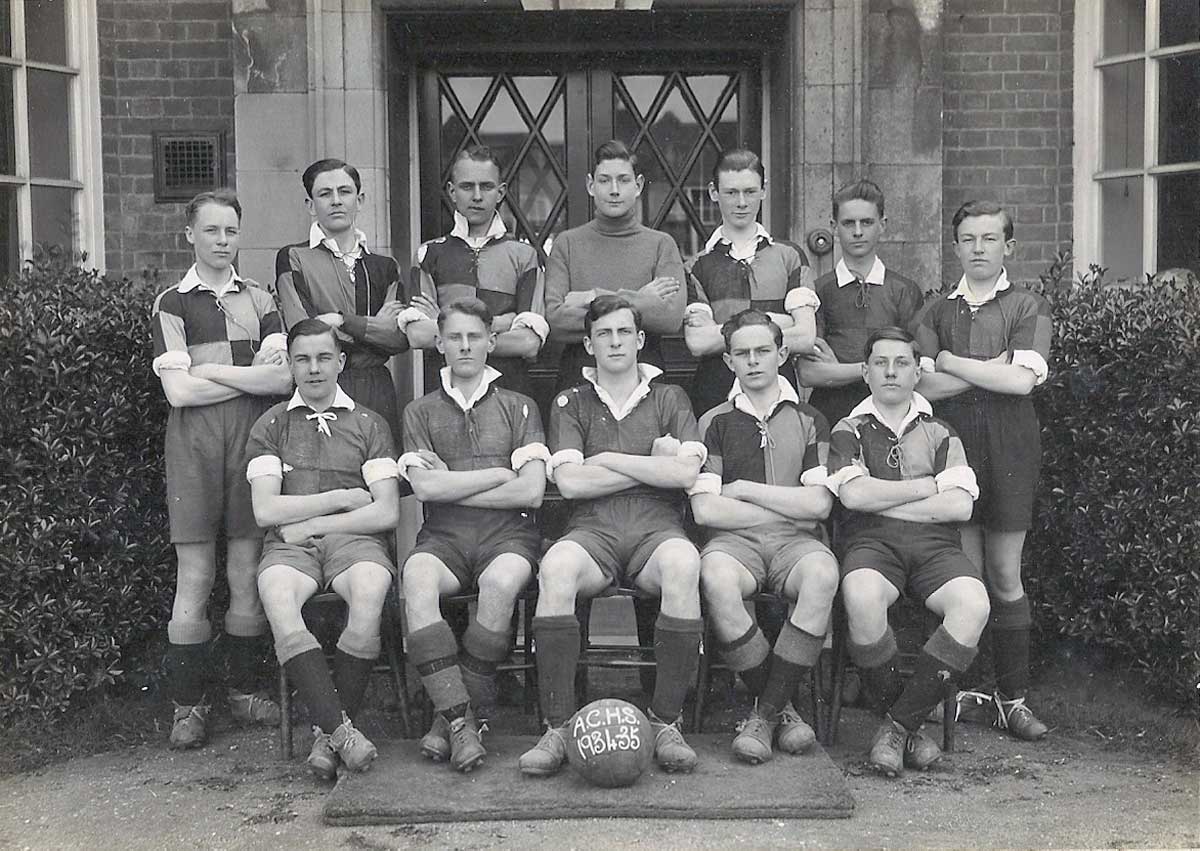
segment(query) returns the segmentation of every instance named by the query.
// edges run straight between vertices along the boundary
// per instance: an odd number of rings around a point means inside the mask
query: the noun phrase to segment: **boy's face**
[[[230,268],[237,254],[240,238],[240,225],[237,213],[232,207],[217,203],[205,203],[196,212],[194,221],[185,227],[186,240],[193,246],[197,263],[215,271],[222,271]]]
[[[757,220],[765,191],[762,180],[757,171],[748,169],[736,171],[719,171],[717,186],[710,183],[709,190],[710,198],[718,204],[724,226],[739,230],[752,227]]]
[[[872,258],[875,254],[878,242],[884,232],[887,218],[880,215],[874,203],[860,199],[851,199],[840,204],[834,225],[837,237],[844,256],[853,259]]]
[[[723,355],[725,363],[734,373],[742,389],[748,391],[757,391],[776,386],[780,367],[786,361],[787,349],[776,345],[772,329],[766,325],[750,325],[737,330],[731,337],[729,351]]]
[[[334,341],[332,333],[298,336],[289,348],[290,370],[295,384],[306,404],[314,408],[326,406],[331,403],[337,391],[337,379],[345,363],[345,354],[339,351]]]
[[[585,349],[596,358],[598,370],[605,373],[619,374],[636,368],[638,353],[644,345],[645,337],[644,332],[638,330],[632,311],[625,307],[607,314],[593,322],[588,336],[583,339]]]
[[[451,311],[438,331],[437,348],[444,356],[453,376],[462,380],[471,380],[480,374],[486,366],[487,358],[495,344],[495,336],[479,317],[457,311]]]
[[[469,159],[459,159],[453,166],[451,179],[447,184],[449,196],[456,211],[462,215],[471,226],[478,227],[489,225],[506,190],[506,184],[501,182],[498,167],[492,162],[481,162]]]
[[[306,207],[325,233],[331,236],[343,233],[353,228],[359,211],[366,196],[355,186],[353,179],[343,168],[318,174],[315,178],[311,196],[306,199]]]
[[[620,159],[602,160],[587,178],[587,192],[594,199],[597,216],[613,219],[621,219],[628,215],[633,209],[642,191],[644,184],[644,176],[635,174],[633,166],[628,160]]]
[[[873,346],[870,356],[863,366],[863,377],[870,389],[872,397],[877,403],[888,405],[898,405],[910,400],[920,376],[919,363],[911,344],[896,340],[879,340]]]
[[[982,283],[991,283],[998,277],[1006,258],[1012,254],[1015,247],[1015,240],[1006,240],[1004,232],[1005,218],[999,214],[968,217],[960,223],[955,236],[955,253],[961,264],[965,275],[969,280]]]

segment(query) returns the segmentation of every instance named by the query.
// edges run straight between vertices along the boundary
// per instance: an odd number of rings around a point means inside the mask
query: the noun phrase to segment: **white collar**
[[[230,267],[230,279],[218,289],[214,289],[200,278],[195,264],[193,264],[179,283],[177,288],[180,293],[187,293],[197,288],[213,292],[216,296],[221,297],[234,290],[238,289],[245,279],[241,277],[233,266]]]
[[[768,420],[781,403],[788,402],[799,404],[799,397],[795,390],[786,379],[781,376],[777,376],[777,382],[779,390],[779,396],[765,416],[761,418],[741,388],[739,380],[735,378],[727,399],[732,402],[735,408],[756,418],[754,419]]]
[[[651,390],[650,381],[662,374],[662,370],[651,364],[638,363],[638,368],[639,383],[622,406],[618,406],[613,398],[598,382],[598,375],[596,367],[583,367],[581,371],[584,379],[592,384],[599,398],[618,421],[624,419]]]
[[[315,248],[320,245],[325,245],[336,257],[341,258],[345,255],[353,255],[360,250],[365,253],[370,253],[366,244],[367,238],[365,232],[356,228],[354,232],[356,240],[354,248],[349,252],[342,252],[336,241],[333,237],[327,236],[315,220],[310,226],[309,239],[309,248]]]
[[[963,298],[969,306],[977,308],[994,299],[1001,292],[1011,287],[1011,283],[1007,277],[1006,267],[1002,269],[992,289],[983,297],[978,299],[973,295],[964,273],[955,289],[948,295],[947,299]]]
[[[451,379],[452,374],[451,367],[447,366],[440,369],[440,376],[443,390],[447,393],[464,412],[469,411],[486,393],[493,382],[501,377],[501,373],[497,370],[490,366],[485,366],[481,376],[481,381],[470,398],[466,398],[458,388],[452,386]]]
[[[342,408],[351,411],[355,410],[356,404],[344,391],[339,384],[333,400],[329,407],[332,408]],[[287,404],[286,410],[290,411],[299,407],[307,407],[311,408],[303,399],[299,389],[297,388]]]
[[[732,240],[727,237],[724,232],[723,226],[718,226],[705,244],[705,252],[709,252],[713,250],[716,245],[722,242],[729,243],[732,249],[733,246]],[[756,229],[754,237],[756,250],[758,240],[765,239],[768,244],[773,244],[774,240],[769,233],[761,223],[756,223]]]
[[[921,415],[933,415],[932,407],[928,400],[919,393],[914,392],[909,410],[900,425],[899,431],[895,432],[898,437],[902,434],[909,423]],[[869,414],[885,426],[890,428],[876,406],[872,396],[868,396],[851,410],[848,417],[852,418]]]
[[[855,273],[850,270],[843,259],[839,259],[835,267],[838,288],[851,284],[857,280]],[[876,255],[874,262],[865,279],[868,284],[883,285],[885,281],[885,267],[881,259]]]
[[[450,235],[468,242],[472,240],[479,241],[480,238],[469,237],[469,224],[465,217],[456,210],[453,214],[454,224]],[[487,241],[505,236],[507,233],[507,229],[498,211],[495,211],[487,232],[481,241]]]

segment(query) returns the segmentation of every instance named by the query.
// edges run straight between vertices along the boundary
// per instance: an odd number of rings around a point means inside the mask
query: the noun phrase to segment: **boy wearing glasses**
[[[701,254],[693,262],[688,278],[687,306],[684,316],[684,334],[688,350],[699,360],[690,396],[697,417],[726,400],[735,379],[723,360],[726,347],[721,325],[746,308],[765,312],[783,331],[783,343],[791,353],[811,352],[816,334],[814,314],[820,303],[813,289],[813,275],[804,252],[793,244],[773,239],[757,219],[765,193],[765,173],[760,157],[749,150],[737,149],[725,152],[714,167],[709,189],[710,198],[721,208],[722,224],[714,231]],[[796,383],[793,369],[780,370],[794,388]]]

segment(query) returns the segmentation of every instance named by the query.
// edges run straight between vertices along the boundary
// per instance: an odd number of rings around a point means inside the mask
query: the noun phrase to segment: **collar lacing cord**
[[[766,422],[762,420],[757,420],[756,423],[760,433],[760,448],[776,448],[776,443],[770,431]]]
[[[902,469],[903,459],[903,451],[899,441],[894,441],[890,449],[887,458],[887,463],[890,468],[895,469]]]
[[[327,422],[337,420],[337,414],[331,411],[324,411],[306,415],[306,419],[311,421],[316,419],[316,428],[318,432],[326,436],[331,436],[331,431]]]

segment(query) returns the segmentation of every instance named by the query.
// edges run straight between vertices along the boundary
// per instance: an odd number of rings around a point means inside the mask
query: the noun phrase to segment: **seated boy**
[[[275,641],[276,655],[309,711],[316,736],[307,763],[316,776],[331,780],[340,762],[353,771],[366,770],[377,754],[374,745],[353,726],[380,646],[380,617],[395,571],[385,543],[399,520],[398,472],[388,423],[379,415],[356,404],[337,384],[346,359],[332,327],[318,319],[301,319],[288,333],[288,353],[297,390],[290,400],[270,408],[255,424],[248,440],[246,477],[250,482],[255,518],[268,530],[259,568],[258,588]],[[338,639],[332,679],[320,643],[307,629],[300,610],[312,595],[330,588],[348,603],[348,624]]]
[[[585,347],[597,366],[582,368],[584,383],[560,393],[551,404],[549,475],[565,498],[575,501],[565,535],[548,550],[539,568],[539,595],[533,628],[536,642],[539,696],[548,728],[536,746],[519,759],[522,773],[540,776],[556,773],[566,759],[564,726],[575,710],[574,681],[580,650],[580,628],[575,614],[577,599],[593,597],[618,584],[661,598],[661,611],[655,624],[656,684],[648,714],[655,733],[654,759],[667,771],[691,772],[697,757],[678,729],[684,699],[695,674],[701,631],[699,592],[699,554],[682,529],[682,493],[693,486],[706,454],[686,394],[678,386],[650,383],[661,371],[637,361],[645,339],[638,310],[620,296],[602,295],[591,301],[584,317]]]
[[[701,587],[720,651],[727,664],[740,675],[757,701],[732,744],[735,756],[754,765],[771,759],[775,739],[783,752],[800,754],[814,743],[814,732],[798,715],[790,701],[802,677],[818,661],[838,584],[838,564],[821,539],[820,523],[831,509],[832,498],[824,484],[829,429],[819,412],[799,400],[795,390],[778,372],[789,361],[782,330],[767,314],[750,309],[732,316],[722,328],[726,349],[725,362],[736,377],[729,400],[706,413],[699,422],[709,456],[690,494],[695,521],[717,532],[702,550]],[[764,589],[781,597],[793,608],[772,649],[742,600]]]
[[[868,762],[875,769],[893,778],[907,768],[924,769],[941,757],[940,747],[921,732],[922,723],[941,697],[944,679],[959,677],[972,661],[990,609],[979,569],[963,552],[957,524],[967,521],[979,491],[959,438],[946,423],[933,417],[929,403],[914,391],[919,375],[919,352],[911,335],[900,328],[873,331],[865,346],[863,373],[872,394],[832,429],[826,484],[846,508],[843,524],[842,594],[848,618],[850,655],[888,717],[872,741]],[[897,643],[887,619],[888,608],[907,590],[943,621],[923,647],[907,685],[900,681]]]
[[[509,626],[518,595],[531,580],[542,542],[530,511],[540,506],[545,486],[545,462],[549,460],[537,407],[529,397],[497,386],[501,373],[486,364],[497,338],[490,309],[480,299],[466,298],[449,303],[439,314],[437,345],[447,364],[441,371],[441,387],[408,405],[404,417],[405,453],[400,460],[401,471],[425,506],[425,520],[402,572],[409,637],[409,654],[435,707],[433,726],[421,742],[422,753],[438,762],[449,758],[454,769],[467,772],[482,761],[486,753],[480,741],[479,721],[487,718],[496,701],[496,666],[510,654]],[[439,597],[478,590],[478,608],[464,635],[462,650],[440,612]]]

